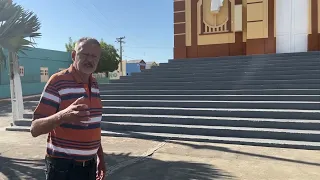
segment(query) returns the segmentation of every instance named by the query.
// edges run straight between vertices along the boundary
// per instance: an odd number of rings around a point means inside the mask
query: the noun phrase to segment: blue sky
[[[103,38],[107,43],[115,45],[116,49],[120,46],[115,42],[116,38],[122,36],[126,36],[124,47],[124,59],[142,59],[149,61],[165,62],[173,56],[173,0],[15,0],[13,1],[36,13],[42,24],[40,31],[43,36],[35,41],[38,43],[37,47],[41,48],[65,51],[65,43],[68,42],[68,38],[71,37],[75,40],[83,36],[89,36],[99,39]]]

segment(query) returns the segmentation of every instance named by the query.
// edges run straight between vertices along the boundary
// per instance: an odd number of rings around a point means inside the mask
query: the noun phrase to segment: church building
[[[319,16],[320,0],[174,0],[174,58],[186,58],[209,57],[225,56],[248,55],[259,54],[282,53],[316,51],[320,50],[320,27]]]

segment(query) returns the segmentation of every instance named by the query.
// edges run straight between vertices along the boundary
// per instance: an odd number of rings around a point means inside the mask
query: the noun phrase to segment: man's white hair
[[[100,47],[100,44],[98,40],[94,38],[88,37],[83,37],[79,39],[75,44],[74,50],[77,51],[79,47],[80,42],[81,43],[85,43],[83,44],[88,43],[89,43],[97,45]]]

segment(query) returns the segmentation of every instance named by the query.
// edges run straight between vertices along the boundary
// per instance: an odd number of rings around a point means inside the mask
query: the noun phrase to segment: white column
[[[10,77],[10,86],[11,96],[12,108],[13,120],[13,124],[15,124],[15,120],[17,120],[23,118],[24,110],[21,81],[20,76],[20,74],[19,65],[17,57],[15,53],[9,52],[10,73],[9,75]]]

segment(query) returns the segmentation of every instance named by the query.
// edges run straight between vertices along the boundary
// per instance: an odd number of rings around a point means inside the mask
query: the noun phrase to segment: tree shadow
[[[320,166],[320,163],[310,162],[305,161],[297,160],[290,159],[277,157],[266,155],[259,154],[247,152],[245,152],[234,150],[228,148],[215,146],[209,145],[199,145],[185,142],[171,141],[169,143],[178,144],[191,147],[195,149],[207,149],[219,151],[225,152],[238,154],[263,158],[275,160],[288,162],[295,163],[310,165],[316,166]]]
[[[115,169],[107,177],[108,180],[157,180],[168,180],[172,179],[177,180],[190,180],[195,179],[200,180],[223,179],[234,179],[229,173],[208,164],[179,161],[163,161],[155,159],[151,157],[133,156],[130,154],[113,154],[115,153],[107,154],[105,152],[105,160],[107,169]],[[44,168],[45,170],[44,160],[34,160],[15,158],[11,158],[0,156],[0,174],[2,173],[7,179],[14,180],[28,179],[33,180],[40,180],[45,179]],[[123,167],[122,164],[126,164],[128,162],[136,162]],[[121,167],[118,169],[114,167]]]
[[[116,166],[119,167],[119,165],[124,164],[124,167],[114,170],[112,173],[108,174],[106,179],[111,180],[175,180],[195,180],[193,179],[201,180],[224,179],[234,179],[234,177],[229,173],[223,170],[217,168],[212,165],[208,164],[190,162],[182,161],[164,161],[152,158],[153,157],[140,157],[130,156],[130,154],[105,154],[105,160],[107,163],[107,169],[112,169]],[[126,162],[132,162],[131,164]]]
[[[2,173],[7,179],[12,180],[28,179],[32,180],[41,179],[45,179],[44,172],[44,160],[31,160],[27,159],[11,158],[0,156],[0,174]]]
[[[191,142],[195,142],[218,143],[213,141],[200,139],[188,139],[176,137],[171,139],[160,138],[156,136],[151,135],[147,135],[135,132],[123,132],[117,136],[121,137],[127,137],[137,139],[151,139],[154,141],[163,141],[168,142],[174,144],[178,144],[191,147],[195,149],[208,149],[212,150],[225,152],[250,156],[275,160],[287,162],[303,164],[316,166],[320,166],[320,163],[315,162],[311,162],[299,160],[290,159],[286,158],[282,158],[268,155],[264,155],[256,153],[249,152],[245,152],[229,149],[231,148],[222,147],[211,145],[198,145]],[[231,143],[229,144],[233,144],[240,145],[238,144],[240,143]],[[247,145],[245,144],[240,144],[241,145]],[[266,146],[262,146],[260,147],[264,147]],[[225,144],[227,143],[222,143]],[[249,145],[252,146],[254,145]]]

